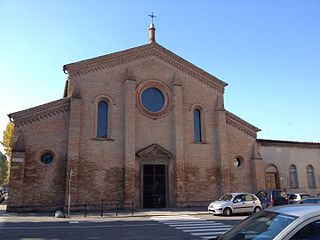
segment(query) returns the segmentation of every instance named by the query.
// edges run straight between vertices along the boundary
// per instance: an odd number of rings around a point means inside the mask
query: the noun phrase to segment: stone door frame
[[[165,165],[165,180],[166,198],[165,202],[166,207],[169,207],[171,202],[174,201],[172,194],[175,188],[174,184],[169,184],[175,182],[173,179],[173,164],[171,160],[173,156],[170,152],[157,144],[152,144],[136,153],[139,166],[139,206],[143,209],[143,193],[144,189],[143,170],[144,165]]]

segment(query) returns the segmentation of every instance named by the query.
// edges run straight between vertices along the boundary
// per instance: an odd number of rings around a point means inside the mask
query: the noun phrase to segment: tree
[[[13,138],[14,124],[11,122],[10,121],[7,125],[6,129],[3,133],[3,140],[4,141],[0,142],[3,146],[7,157],[0,151],[0,185],[7,185],[9,180],[10,166],[9,162],[7,159],[8,156],[9,160],[11,158],[13,143]]]
[[[8,185],[9,175],[9,161],[8,163],[7,158],[0,150],[0,186],[7,185]]]
[[[4,141],[0,142],[3,146],[6,154],[10,159],[11,156],[13,144],[13,138],[14,124],[11,122],[10,121],[7,125],[6,129],[7,130],[3,131],[3,140]]]

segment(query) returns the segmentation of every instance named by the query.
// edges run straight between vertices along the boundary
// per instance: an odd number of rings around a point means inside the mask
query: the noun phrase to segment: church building
[[[70,202],[71,209],[81,208],[86,202],[90,206],[98,205],[102,202],[109,208],[130,206],[133,201],[136,208],[153,208],[199,206],[205,206],[212,200],[227,192],[255,192],[266,187],[266,170],[274,171],[274,175],[270,175],[280,188],[280,168],[271,156],[270,162],[264,162],[261,152],[268,142],[257,141],[258,128],[225,109],[224,100],[225,82],[189,62],[157,43],[155,39],[155,28],[152,22],[149,31],[149,43],[144,45],[94,58],[64,65],[63,70],[68,75],[62,99],[17,112],[8,115],[15,124],[14,143],[11,162],[10,193],[7,207],[7,211],[38,210],[52,210],[67,207]],[[318,176],[315,181],[316,190],[320,189]],[[319,156],[317,166],[313,166],[314,171],[319,172]],[[320,152],[320,143],[315,148]]]

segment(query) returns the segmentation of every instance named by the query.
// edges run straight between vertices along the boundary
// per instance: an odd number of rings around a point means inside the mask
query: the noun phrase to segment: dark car
[[[266,208],[274,206],[283,205],[289,204],[288,203],[287,193],[285,191],[281,190],[259,190],[261,191],[257,192],[256,196],[260,199],[262,207],[265,208]]]

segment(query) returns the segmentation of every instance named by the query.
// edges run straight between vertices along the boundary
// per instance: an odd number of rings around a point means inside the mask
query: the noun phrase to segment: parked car
[[[300,200],[297,204],[320,204],[320,198],[308,198]]]
[[[281,190],[261,190],[255,195],[258,197],[261,202],[262,207],[265,208],[271,207],[273,206],[284,205],[288,204],[288,199],[287,194],[285,191]]]
[[[235,213],[248,213],[257,212],[261,210],[262,208],[260,200],[253,194],[247,193],[228,193],[219,198],[218,200],[210,203],[208,207],[208,212],[213,214],[216,215],[223,215],[228,216]]]
[[[288,194],[288,200],[289,204],[295,204],[299,202],[300,200],[308,198],[312,198],[310,197],[312,196],[306,193],[292,193]]]
[[[256,239],[265,240],[269,239],[278,240],[291,239],[289,240],[314,239],[320,239],[320,205],[284,205],[265,209],[257,213],[253,214],[219,237],[218,240],[233,240]]]

